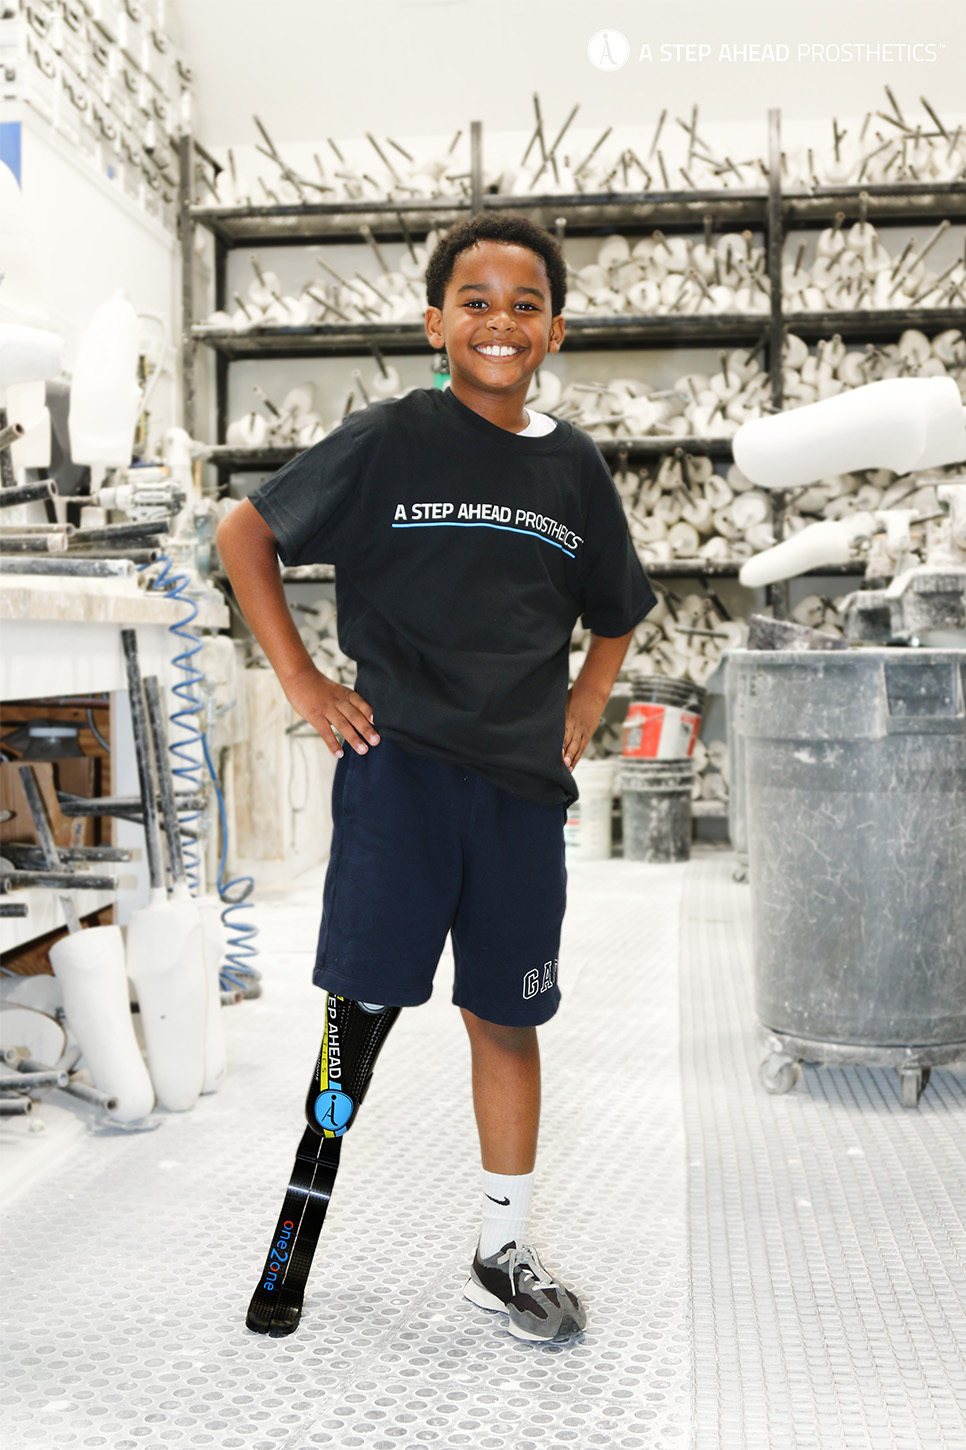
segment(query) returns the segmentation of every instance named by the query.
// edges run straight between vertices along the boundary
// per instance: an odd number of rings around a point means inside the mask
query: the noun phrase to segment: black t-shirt
[[[278,554],[287,565],[327,562],[336,565],[339,646],[358,663],[357,691],[372,705],[375,728],[411,751],[469,767],[499,786],[537,803],[572,802],[578,792],[562,759],[570,638],[578,616],[595,633],[616,638],[630,631],[654,605],[655,598],[632,546],[619,496],[593,440],[562,420],[545,436],[521,437],[490,423],[447,391],[420,390],[352,414],[325,439],[287,464],[250,496],[278,541]]]

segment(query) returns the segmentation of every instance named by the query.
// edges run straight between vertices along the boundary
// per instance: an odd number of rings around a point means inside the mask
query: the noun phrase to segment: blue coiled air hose
[[[254,889],[254,877],[244,875],[225,880],[228,839],[227,822],[223,796],[209,749],[207,736],[202,735],[202,748],[215,792],[218,807],[221,833],[221,846],[218,869],[217,888],[220,900],[226,905],[221,917],[228,936],[228,951],[221,972],[221,990],[239,989],[247,996],[260,996],[260,973],[251,965],[251,961],[258,953],[252,942],[258,930],[248,922],[235,919],[239,911],[252,909],[253,904],[249,899]]]
[[[221,917],[228,938],[226,956],[220,972],[221,991],[240,990],[247,996],[260,996],[260,974],[250,963],[258,953],[252,942],[258,929],[236,918],[239,911],[253,908],[254,878],[245,875],[225,881],[228,833],[224,802],[205,733],[196,722],[205,702],[195,693],[206,677],[193,661],[201,649],[201,639],[190,627],[198,614],[198,604],[185,592],[190,582],[189,574],[176,574],[170,556],[159,557],[160,573],[150,581],[149,590],[162,592],[187,607],[189,613],[168,628],[185,646],[172,660],[184,677],[171,688],[182,705],[169,718],[180,734],[169,747],[177,763],[171,768],[192,793],[201,793],[204,765],[209,771],[218,804],[221,838],[217,891],[224,908]],[[196,836],[183,837],[186,874],[191,891],[200,890],[200,847]],[[201,819],[201,812],[183,818],[184,825]],[[203,759],[196,756],[199,745]]]

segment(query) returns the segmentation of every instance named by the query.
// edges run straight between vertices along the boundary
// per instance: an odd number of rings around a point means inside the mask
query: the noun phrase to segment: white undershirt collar
[[[549,415],[529,409],[525,409],[528,419],[527,427],[515,436],[522,437],[539,437],[548,435],[555,429],[556,421]]]

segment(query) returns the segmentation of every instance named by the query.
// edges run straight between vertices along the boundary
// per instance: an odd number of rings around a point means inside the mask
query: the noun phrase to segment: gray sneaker
[[[586,1326],[586,1314],[575,1294],[547,1273],[534,1249],[528,1246],[519,1248],[512,1241],[489,1258],[481,1258],[477,1248],[470,1276],[464,1288],[464,1296],[480,1307],[508,1312],[508,1333],[523,1340],[543,1342],[564,1342],[579,1334]]]

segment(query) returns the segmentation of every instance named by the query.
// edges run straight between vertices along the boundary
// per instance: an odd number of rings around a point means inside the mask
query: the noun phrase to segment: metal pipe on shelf
[[[62,1070],[48,1069],[20,1070],[14,1075],[0,1075],[0,1093],[4,1093],[52,1087],[66,1087],[69,1080],[68,1073]]]
[[[26,889],[49,889],[64,893],[80,890],[117,891],[119,878],[112,876],[42,869],[38,870],[15,870],[0,874],[0,894],[6,894],[11,891]]]
[[[62,814],[69,817],[106,816],[132,811],[142,812],[142,796],[80,797],[67,792],[58,791],[58,800]],[[175,803],[179,812],[192,812],[203,808],[205,801],[203,793],[181,792],[175,794]]]
[[[59,1074],[62,1070],[65,1077],[69,1077],[69,1070],[60,1068],[57,1064],[47,1064],[33,1058],[21,1048],[9,1049],[10,1055],[3,1059],[9,1064],[16,1066],[18,1070],[27,1073],[55,1072]],[[59,1061],[65,1061],[66,1057],[62,1057]]]
[[[31,764],[22,764],[19,768],[20,784],[26,798],[44,860],[44,871],[35,874],[49,878],[45,884],[59,888],[58,877],[65,876],[64,893],[60,898],[60,904],[69,933],[80,931],[79,918],[71,892],[71,872],[62,873],[60,858],[34,769]],[[4,879],[8,883],[13,884],[13,878],[34,874],[13,872]]]
[[[95,559],[106,562],[119,561],[126,561],[137,567],[157,562],[162,552],[160,548],[123,548],[111,549],[95,545],[89,549],[81,548],[68,550],[67,558],[86,561]]]
[[[159,548],[121,548],[111,549],[96,545],[74,548],[45,548],[43,535],[36,540],[0,538],[0,562],[6,560],[4,572],[13,573],[35,572],[85,575],[89,570],[72,568],[50,569],[49,563],[68,564],[74,561],[88,562],[95,560],[101,562],[125,561],[137,566],[156,562],[161,555]],[[29,563],[42,566],[34,569],[25,568]],[[46,536],[56,541],[57,536]]]
[[[53,479],[46,479],[23,485],[0,488],[0,508],[5,508],[35,501],[43,501],[55,497],[57,493],[57,485]]]
[[[118,808],[108,812],[114,819],[123,820],[133,824],[144,826],[143,812],[138,808],[126,809]],[[187,838],[198,839],[198,832],[191,827],[183,826],[182,835]]]
[[[108,1112],[115,1112],[118,1106],[118,1099],[72,1076],[68,1082],[61,1090],[80,1100],[101,1108]]]
[[[108,693],[100,694],[95,693],[90,695],[46,695],[30,701],[32,706],[48,708],[64,706],[76,709],[108,709],[110,701]]]
[[[7,559],[0,557],[0,575],[19,575],[65,577],[123,578],[133,576],[136,567],[128,554],[123,558],[90,557],[69,554],[65,556],[44,558],[29,556]]]
[[[24,430],[22,425],[18,422],[5,424],[0,430],[0,451],[8,449],[24,435]]]
[[[145,845],[152,887],[164,881],[164,871],[158,827],[158,803],[150,768],[148,748],[148,725],[137,655],[137,637],[134,629],[124,629],[121,635],[128,679],[130,708],[135,745],[140,795],[136,798],[113,798],[130,806],[136,802],[141,808],[144,818]],[[102,799],[98,804],[103,807],[108,803]]]
[[[30,534],[39,536],[64,533],[70,538],[76,531],[75,526],[71,524],[38,523],[32,522],[28,525],[20,524],[13,525],[0,523],[0,540],[6,537],[15,537],[29,530]]]
[[[34,1111],[35,1105],[33,1100],[25,1096],[10,1096],[4,1095],[0,1100],[0,1117],[28,1115]]]
[[[157,519],[145,521],[95,527],[80,527],[73,532],[71,538],[71,547],[92,544],[119,542],[158,536],[170,532],[170,519]]]
[[[186,882],[181,830],[164,720],[164,710],[159,682],[156,676],[149,676],[144,679],[148,725],[153,746],[158,788],[161,806],[160,816],[167,846],[169,871],[175,889]]]
[[[67,552],[69,538],[65,532],[46,532],[37,534],[25,533],[14,534],[6,533],[0,534],[0,554],[10,555],[23,554],[63,554]]]
[[[110,846],[96,846],[92,847],[58,847],[61,861],[66,864],[85,863],[101,863],[105,862],[120,863],[130,862],[135,854],[132,849]],[[44,860],[41,846],[27,843],[5,842],[3,846],[4,855],[16,865],[29,870],[32,862]]]

